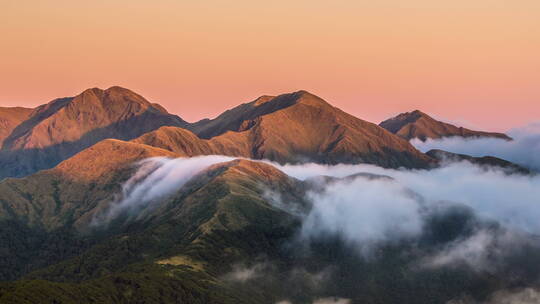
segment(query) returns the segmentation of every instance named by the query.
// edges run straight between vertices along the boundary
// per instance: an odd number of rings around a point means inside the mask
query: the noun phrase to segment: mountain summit
[[[26,119],[13,129],[3,142],[0,160],[2,171],[0,177],[11,176],[23,176],[41,169],[51,168],[59,162],[92,145],[103,139],[110,138],[129,140],[165,125],[174,126],[185,126],[187,123],[177,116],[168,113],[163,107],[149,102],[141,96],[127,89],[115,86],[105,90],[96,88],[88,89],[75,97],[56,99],[47,104],[38,107],[31,112]]]
[[[250,127],[246,122],[252,121],[258,117],[267,115],[299,104],[312,106],[314,108],[331,110],[333,107],[321,98],[306,91],[303,90],[292,93],[284,94],[277,96],[272,96],[264,95],[251,102],[242,104],[234,108],[227,110],[216,118],[211,120],[206,119],[198,122],[192,125],[190,129],[203,138],[210,138],[224,133],[228,131],[241,131]]]
[[[490,137],[511,140],[511,138],[505,134],[501,133],[477,131],[472,130],[436,120],[424,113],[416,109],[415,111],[403,113],[382,122],[379,125],[389,131],[407,140],[417,138],[423,141],[427,140],[428,138],[433,139],[456,136],[467,137]]]
[[[321,163],[370,163],[385,167],[427,167],[432,160],[417,150],[406,141],[394,135],[375,124],[357,118],[331,105],[319,97],[306,91],[299,91],[274,97],[262,96],[253,101],[228,110],[213,120],[203,120],[188,127],[201,138],[207,140],[213,147],[221,147],[222,154],[260,159],[267,159],[283,163],[311,161]],[[231,152],[231,145],[235,147]]]
[[[119,87],[112,87],[106,90],[96,88],[88,89],[73,98],[58,99],[38,108],[31,114],[29,119],[15,129],[11,135],[7,138],[3,146],[4,149],[15,150],[37,148],[43,148],[69,142],[95,142],[95,138],[108,138],[130,139],[162,125],[186,125],[183,120],[166,112],[161,106],[156,106],[147,101],[141,96],[127,89]]]

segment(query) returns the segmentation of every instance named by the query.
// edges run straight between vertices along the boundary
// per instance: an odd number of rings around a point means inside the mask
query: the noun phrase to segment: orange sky
[[[264,94],[276,94],[304,89],[361,118],[376,122],[399,112],[419,108],[438,117],[485,129],[502,130],[540,119],[540,0],[455,0],[451,1],[411,0],[256,1],[252,0],[98,0],[88,1],[66,0],[0,0],[0,106],[36,106],[57,97],[75,95],[86,88],[119,85],[132,89],[189,121],[214,116],[226,109]]]

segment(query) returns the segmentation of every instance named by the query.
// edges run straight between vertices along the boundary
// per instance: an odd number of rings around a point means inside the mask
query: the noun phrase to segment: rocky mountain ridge
[[[423,141],[430,139],[439,139],[439,138],[456,136],[463,137],[487,137],[498,138],[506,140],[511,140],[511,138],[505,134],[501,133],[478,131],[472,130],[436,120],[430,116],[418,110],[410,112],[402,113],[394,117],[381,122],[379,125],[391,132],[407,140],[417,138]]]

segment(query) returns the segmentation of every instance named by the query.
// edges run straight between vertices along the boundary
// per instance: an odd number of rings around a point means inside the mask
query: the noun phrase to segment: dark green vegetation
[[[467,208],[457,208],[441,214],[428,214],[426,232],[422,237],[379,246],[368,258],[336,235],[300,242],[298,235],[301,223],[298,218],[276,207],[264,192],[270,190],[281,195],[283,201],[303,209],[310,207],[303,199],[305,190],[311,187],[310,182],[300,182],[265,164],[242,160],[212,165],[170,197],[148,204],[154,206],[130,210],[111,220],[97,225],[81,220],[91,215],[98,216],[104,203],[81,198],[78,205],[71,205],[69,195],[52,198],[54,208],[49,219],[29,216],[33,212],[31,206],[11,211],[12,215],[2,221],[0,257],[1,276],[4,282],[0,284],[0,303],[273,303],[286,299],[296,303],[310,303],[317,298],[335,296],[352,299],[354,303],[441,303],[465,296],[484,301],[496,290],[527,286],[540,278],[540,249],[534,246],[503,261],[497,261],[497,268],[478,271],[466,266],[427,268],[419,266],[427,255],[455,240],[468,237],[480,229],[501,230],[496,224],[479,222]],[[129,166],[114,169],[87,181],[94,186],[78,185],[91,193],[117,192],[131,171]],[[66,177],[73,166],[68,162],[53,171],[46,171],[25,179],[5,181],[2,186],[18,190],[23,197],[46,194],[32,190],[30,186],[38,178],[40,185],[46,185],[45,181],[61,173]],[[114,141],[103,144],[95,149],[125,149],[123,155],[130,155],[126,151],[167,154],[165,150],[155,150],[135,144],[123,144]],[[57,179],[50,187],[68,193],[65,182]],[[91,158],[90,151],[77,157]],[[356,178],[379,178],[358,174]],[[26,194],[19,187],[28,186]],[[75,211],[63,213],[65,208]],[[101,184],[106,180],[113,184]]]
[[[76,229],[77,217],[55,225],[38,216],[29,217],[32,206],[12,211],[11,217],[2,221],[0,259],[2,280],[20,279],[15,283],[2,284],[0,302],[44,302],[56,300],[62,302],[134,302],[143,298],[144,302],[229,303],[242,302],[239,293],[220,280],[220,276],[228,271],[233,263],[263,255],[276,256],[281,244],[291,237],[297,221],[286,213],[272,207],[262,199],[262,186],[284,190],[286,197],[297,200],[302,195],[296,191],[295,182],[271,167],[240,161],[213,167],[184,187],[181,192],[165,201],[157,208],[148,211],[144,219],[133,221],[125,214],[111,222]],[[21,183],[30,184],[34,178],[50,178],[59,172],[45,172],[24,180],[8,180],[2,185],[16,192]],[[57,210],[61,210],[70,203],[59,198]],[[86,217],[83,211],[76,212],[80,218]],[[122,181],[118,174],[113,174],[115,180]],[[28,223],[29,218],[36,218],[36,223]],[[265,172],[265,176],[260,177],[256,174]]]

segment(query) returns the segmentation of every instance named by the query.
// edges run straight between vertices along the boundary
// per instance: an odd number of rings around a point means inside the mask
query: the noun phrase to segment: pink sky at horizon
[[[540,1],[530,0],[506,1],[502,0],[452,1],[444,2],[424,0],[338,1],[274,1],[270,3],[242,0],[232,2],[223,0],[188,1],[162,0],[153,1],[133,0],[97,1],[39,0],[0,0],[2,24],[0,31],[2,42],[0,61],[0,106],[37,106],[58,97],[73,96],[87,88],[119,85],[130,89],[189,121],[215,116],[227,109],[262,95],[275,95],[305,89],[356,116],[376,123],[398,113],[418,109],[439,118],[466,126],[495,131],[505,131],[540,119]]]

